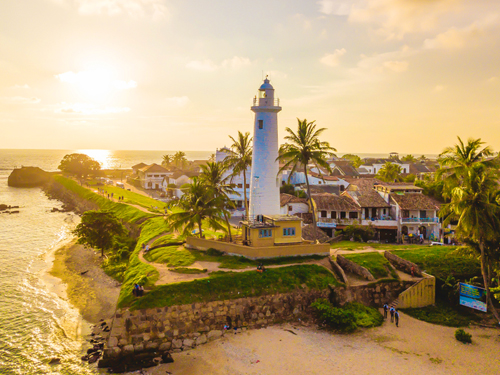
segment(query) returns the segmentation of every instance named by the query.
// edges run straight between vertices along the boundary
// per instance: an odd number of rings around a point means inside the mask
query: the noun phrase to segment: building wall
[[[399,296],[399,301],[398,308],[419,308],[435,304],[435,277],[426,273],[422,273],[424,278],[420,281],[403,292]]]
[[[286,205],[281,207],[280,211],[282,211],[279,213],[286,215],[294,215],[298,213],[305,213],[309,212],[309,207],[307,204],[303,203],[290,203]]]
[[[296,256],[318,254],[330,255],[330,246],[328,243],[324,244],[305,243],[296,245],[290,245],[258,247],[253,247],[240,245],[219,241],[204,239],[193,237],[187,237],[186,241],[187,247],[195,248],[202,251],[211,248],[231,254],[241,255],[251,259],[260,258],[268,258],[282,256]]]
[[[272,231],[272,236],[270,237],[260,237],[259,234],[259,229],[253,228],[247,228],[248,234],[248,238],[252,247],[259,246],[273,246],[274,244],[274,237],[276,234],[276,228],[265,228]]]
[[[302,222],[300,219],[296,221],[290,221],[274,222],[279,227],[276,228],[274,233],[275,235],[275,244],[298,243],[302,242],[302,230],[301,226]],[[283,236],[283,228],[295,228],[295,236]]]

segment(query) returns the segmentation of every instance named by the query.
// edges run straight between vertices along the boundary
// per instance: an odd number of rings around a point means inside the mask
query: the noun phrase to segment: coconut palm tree
[[[174,158],[170,155],[166,154],[167,155],[163,155],[162,164],[162,165],[166,167],[170,165],[172,163],[173,159]]]
[[[413,155],[409,154],[405,156],[400,159],[405,162],[413,163],[417,162],[417,160]]]
[[[197,178],[193,178],[193,182],[187,187],[184,194],[175,206],[181,210],[174,210],[169,213],[167,220],[171,228],[175,230],[181,230],[184,235],[191,233],[194,228],[198,225],[199,235],[201,239],[203,237],[202,230],[202,221],[207,222],[210,227],[215,230],[224,230],[224,226],[221,223],[224,212],[224,206],[221,202],[220,198],[215,196],[212,190],[204,183]]]
[[[252,139],[249,132],[244,133],[244,134],[238,131],[238,136],[236,141],[232,136],[229,136],[233,142],[230,148],[228,156],[224,162],[227,163],[228,167],[233,168],[233,177],[243,174],[243,187],[244,199],[245,217],[248,213],[247,188],[246,189],[247,184],[246,173],[247,169],[252,165],[252,149],[251,145]]]
[[[280,172],[292,166],[290,174],[291,176],[299,167],[303,167],[305,175],[308,196],[313,215],[313,224],[316,228],[316,221],[315,212],[310,191],[307,166],[311,163],[315,165],[318,170],[322,167],[330,172],[332,171],[326,159],[336,155],[333,153],[337,150],[330,146],[328,142],[320,141],[319,137],[326,128],[316,129],[315,121],[309,122],[306,119],[302,120],[298,119],[298,127],[296,133],[287,126],[286,131],[288,134],[285,138],[287,142],[280,147],[278,159],[284,160],[284,165],[280,168]]]
[[[400,180],[400,175],[402,171],[400,166],[396,164],[390,162],[386,162],[381,168],[377,174],[377,177],[382,180],[386,182],[395,182]]]
[[[225,209],[232,208],[234,208],[234,203],[229,199],[228,194],[238,194],[234,189],[235,185],[230,182],[227,172],[228,166],[223,163],[209,162],[205,165],[201,165],[202,172],[199,177],[202,183],[206,184],[212,191],[215,197],[221,198],[220,199],[221,204],[223,204]],[[224,209],[223,213],[226,224],[230,242],[232,242],[231,226],[229,222],[229,213]]]
[[[486,248],[487,242],[499,239],[497,234],[500,229],[500,207],[498,203],[498,170],[476,162],[466,170],[457,169],[465,173],[452,177],[460,179],[460,185],[453,188],[450,193],[451,201],[442,207],[440,214],[444,219],[443,224],[447,225],[452,220],[458,220],[456,232],[460,238],[478,250],[481,262],[481,270],[484,284],[487,294],[487,301],[490,305],[491,310],[500,323],[500,319],[492,303],[490,290],[492,254],[489,254]],[[498,253],[498,243],[495,249]]]
[[[177,168],[182,169],[187,161],[186,157],[184,156],[187,154],[183,153],[185,152],[179,151],[175,153],[172,160],[174,164],[175,164]]]
[[[469,139],[465,145],[462,140],[458,137],[459,143],[454,146],[446,148],[440,155],[438,159],[441,167],[437,171],[436,179],[442,179],[445,183],[444,193],[450,194],[455,186],[459,186],[467,174],[469,169],[476,164],[482,164],[488,167],[494,167],[497,163],[497,159],[487,159],[493,156],[493,152],[490,147],[486,147],[482,148],[483,142],[479,139]],[[444,196],[449,198],[449,195]]]

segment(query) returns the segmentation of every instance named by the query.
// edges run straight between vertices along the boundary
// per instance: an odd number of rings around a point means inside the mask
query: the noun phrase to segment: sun
[[[101,164],[101,169],[106,169],[110,168],[110,160],[111,152],[110,150],[94,149],[83,149],[76,151],[79,153],[88,155],[88,156],[97,161]]]
[[[89,96],[96,100],[100,101],[106,99],[111,93],[113,88],[112,85],[112,76],[111,72],[105,69],[100,68],[78,73],[82,76],[78,81],[78,85],[84,94]]]

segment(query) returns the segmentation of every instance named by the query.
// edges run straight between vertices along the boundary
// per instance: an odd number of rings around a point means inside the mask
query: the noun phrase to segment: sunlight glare
[[[111,152],[110,150],[96,149],[85,149],[76,151],[78,153],[85,154],[97,161],[101,164],[101,168],[104,169],[109,169],[110,165],[109,160],[110,160]]]

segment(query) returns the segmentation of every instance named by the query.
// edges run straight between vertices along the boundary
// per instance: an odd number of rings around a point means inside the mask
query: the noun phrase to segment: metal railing
[[[348,225],[356,223],[359,223],[360,221],[359,219],[351,218],[344,218],[340,219],[336,218],[329,218],[319,217],[318,219],[318,223],[327,223],[344,224]]]
[[[254,98],[253,101],[253,106],[274,106],[278,107],[280,106],[280,102],[279,98],[275,99],[267,98]]]
[[[420,222],[425,223],[437,223],[439,222],[439,218],[402,218],[402,222],[405,223],[416,223]]]

